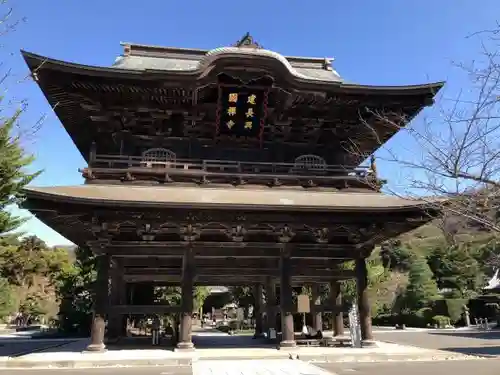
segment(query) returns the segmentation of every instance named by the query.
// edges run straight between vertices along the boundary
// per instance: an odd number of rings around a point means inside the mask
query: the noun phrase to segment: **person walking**
[[[159,345],[160,332],[161,322],[158,316],[156,315],[153,320],[152,325],[152,343],[154,346]]]

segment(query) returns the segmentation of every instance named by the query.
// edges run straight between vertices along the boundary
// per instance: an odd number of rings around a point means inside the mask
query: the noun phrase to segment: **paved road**
[[[376,335],[377,340],[393,342],[399,344],[415,346],[431,349],[438,349],[465,354],[491,356],[500,356],[500,331],[490,331],[486,332],[482,331],[432,331],[428,332],[381,332]]]
[[[456,375],[498,375],[500,364],[497,360],[489,359],[487,360],[453,361],[419,362],[379,363],[341,364],[317,364],[315,365],[331,373],[338,375],[417,375],[437,373],[446,373]],[[51,369],[43,370],[39,369],[35,370],[10,370],[2,369],[2,375],[55,375],[54,373],[65,375],[136,375],[139,373],[142,375],[191,375],[191,370],[183,370],[161,367],[142,367],[140,368],[118,368],[96,369],[57,370]],[[254,375],[264,374],[255,369],[242,366],[238,372],[228,371],[214,375]],[[286,372],[281,372],[280,375],[286,375]],[[272,375],[272,374],[266,371],[266,375]],[[293,363],[296,361],[289,361]]]
[[[349,363],[339,364],[315,364],[322,368],[338,375],[402,375],[444,374],[463,375],[495,375],[499,374],[500,364],[498,360],[494,359],[488,359],[484,360],[452,361],[418,362],[413,362],[371,363],[347,364]]]

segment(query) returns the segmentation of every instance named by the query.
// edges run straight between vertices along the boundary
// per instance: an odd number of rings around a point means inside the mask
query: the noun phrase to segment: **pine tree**
[[[22,146],[20,137],[13,134],[15,125],[16,125],[23,110],[18,110],[11,117],[0,119],[0,218],[0,235],[16,229],[24,222],[23,218],[16,217],[6,210],[11,205],[19,204],[23,198],[22,189],[42,172],[29,173],[25,170],[33,161],[33,157],[26,154]]]
[[[424,257],[417,257],[410,266],[409,277],[409,283],[406,289],[405,298],[405,304],[407,308],[414,311],[426,306],[431,302],[439,298],[438,290],[436,282],[433,278],[433,274]]]
[[[10,285],[6,279],[0,277],[0,322],[6,317],[11,314],[16,310],[16,299],[15,292],[14,288]]]
[[[430,267],[436,279],[439,288],[452,289],[454,297],[464,297],[470,295],[470,293],[475,292],[479,289],[484,280],[484,275],[477,260],[472,256],[471,251],[466,245],[454,245],[447,248],[437,248],[429,255],[428,262]]]

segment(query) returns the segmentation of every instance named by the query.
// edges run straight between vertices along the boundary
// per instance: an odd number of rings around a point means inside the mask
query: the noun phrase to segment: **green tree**
[[[27,155],[21,144],[21,140],[20,135],[14,135],[14,129],[18,122],[23,111],[20,109],[11,116],[4,118],[0,118],[0,236],[6,233],[16,229],[24,222],[23,218],[18,217],[7,211],[9,207],[20,203],[24,197],[21,190],[42,172],[28,173],[27,168],[34,160],[32,156]]]
[[[154,298],[156,303],[167,305],[171,305],[173,306],[181,304],[181,287],[164,286],[159,287],[154,287]]]
[[[384,242],[381,246],[380,255],[384,267],[391,270],[395,270],[405,272],[409,271],[414,255],[413,253],[404,247],[399,239],[395,239]]]
[[[57,290],[58,297],[60,301],[59,314],[59,326],[65,332],[70,333],[86,335],[90,333],[92,314],[92,295],[91,291],[95,281],[96,275],[96,258],[89,248],[78,247],[75,251],[75,261],[72,268],[63,270],[56,280]]]
[[[10,285],[6,279],[0,277],[0,320],[1,320],[15,312],[16,308],[16,302],[15,292],[14,288]]]
[[[427,263],[425,258],[421,257],[416,257],[410,268],[409,275],[409,282],[404,295],[405,307],[413,311],[415,311],[426,306],[433,301],[439,298],[438,290],[436,282],[433,277],[433,274]]]
[[[43,302],[44,302],[43,296],[32,293],[27,295],[27,297],[20,303],[19,307],[19,311],[22,315],[24,323],[25,325],[30,321],[38,321],[40,317],[46,314],[46,310]]]
[[[428,258],[428,263],[435,277],[439,288],[443,288],[452,289],[454,297],[466,297],[475,292],[482,286],[484,280],[484,276],[476,259],[471,254],[467,245],[456,244],[447,248],[437,248],[432,251]]]
[[[233,286],[229,288],[229,292],[231,296],[231,300],[239,306],[243,308],[247,308],[253,305],[254,299],[252,287],[240,286]]]
[[[203,306],[204,304],[206,299],[210,293],[209,289],[207,287],[203,286],[196,286],[194,292],[194,311],[198,312],[200,318],[202,317],[203,313]]]
[[[249,314],[249,310],[250,306],[253,306],[254,302],[253,290],[252,287],[244,286],[233,286],[229,288],[229,293],[231,297],[231,301],[236,304],[240,307],[244,309],[244,315],[246,319]]]
[[[35,236],[25,237],[18,245],[0,246],[0,272],[2,276],[8,279],[11,284],[23,287],[32,285],[33,281],[36,276],[45,276],[48,269],[47,256],[51,250],[47,248],[46,244]]]

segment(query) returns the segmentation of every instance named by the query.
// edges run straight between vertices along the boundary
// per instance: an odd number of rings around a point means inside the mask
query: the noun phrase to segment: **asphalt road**
[[[418,332],[379,332],[376,336],[377,340],[393,342],[398,344],[414,346],[431,349],[438,349],[458,353],[474,355],[500,357],[500,331],[440,331]],[[499,366],[499,374],[500,372],[500,364]]]
[[[493,359],[487,359],[485,360],[449,361],[421,362],[398,362],[366,363],[322,364],[316,364],[317,366],[329,371],[338,375],[416,375],[429,374],[478,375],[496,375],[500,373],[500,361]]]

